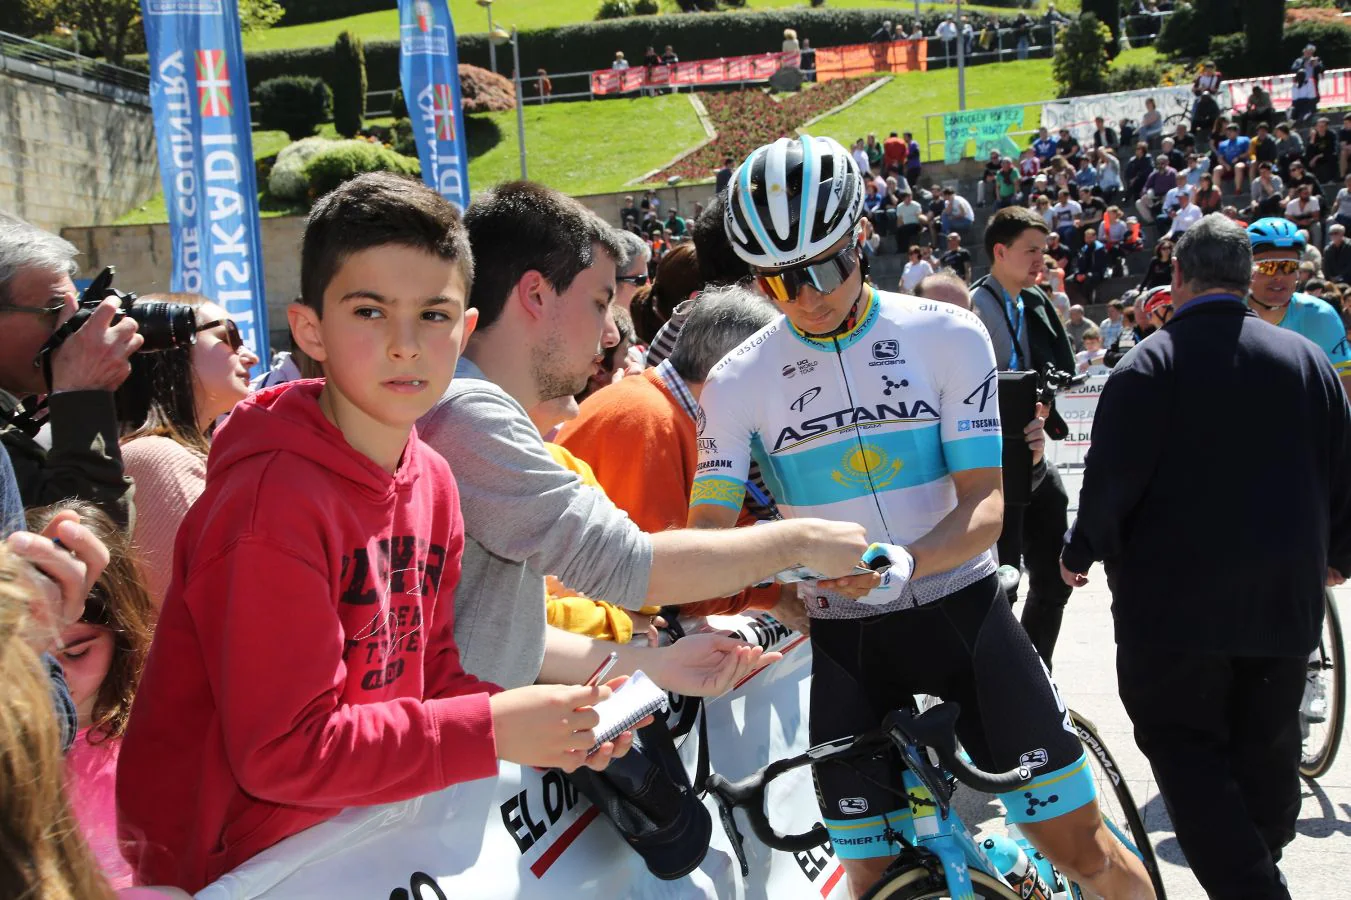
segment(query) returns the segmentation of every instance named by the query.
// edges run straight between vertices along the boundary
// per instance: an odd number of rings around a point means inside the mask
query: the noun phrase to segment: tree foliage
[[[141,52],[145,49],[140,0],[20,0],[34,19],[68,24],[91,36],[98,54],[114,64],[120,65],[128,54]],[[285,12],[277,0],[237,0],[242,30],[249,31],[265,29],[281,19]]]
[[[1052,74],[1063,96],[1069,96],[1102,92],[1110,62],[1108,46],[1112,36],[1107,27],[1093,13],[1084,13],[1076,20],[1063,28],[1058,34],[1056,50],[1052,65]]]
[[[1257,71],[1266,73],[1283,71],[1290,61],[1281,58],[1281,39],[1284,29],[1285,7],[1283,0],[1235,0],[1241,18],[1250,62]]]
[[[333,94],[333,110],[335,127],[339,134],[349,138],[355,137],[362,127],[366,112],[367,76],[364,49],[361,39],[348,30],[338,36],[334,46],[336,65],[330,84]]]

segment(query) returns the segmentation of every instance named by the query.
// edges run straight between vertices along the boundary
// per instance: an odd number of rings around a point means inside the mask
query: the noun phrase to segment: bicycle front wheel
[[[1324,622],[1318,650],[1309,659],[1308,681],[1300,713],[1303,738],[1300,772],[1306,777],[1317,778],[1329,770],[1337,753],[1344,726],[1345,710],[1345,650],[1339,616],[1332,591],[1327,589]]]
[[[945,900],[952,896],[943,876],[917,866],[885,874],[860,900]],[[980,871],[970,870],[969,874],[972,880],[973,891],[976,897],[991,900],[1020,900],[1019,895],[1001,880],[993,878]]]
[[[1142,861],[1148,873],[1158,900],[1165,900],[1164,886],[1152,845],[1137,805],[1128,787],[1122,772],[1093,723],[1071,709],[1071,720],[1084,745],[1097,788],[1098,804],[1109,826],[1117,835]]]

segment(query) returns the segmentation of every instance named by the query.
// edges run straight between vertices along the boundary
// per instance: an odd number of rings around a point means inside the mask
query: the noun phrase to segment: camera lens
[[[166,350],[191,344],[195,338],[196,328],[196,315],[193,307],[176,303],[154,301],[137,303],[126,313],[137,322],[139,331],[145,340],[139,352],[153,352]]]

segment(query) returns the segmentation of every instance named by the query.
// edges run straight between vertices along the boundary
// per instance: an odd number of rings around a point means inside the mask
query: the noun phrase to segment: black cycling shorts
[[[1003,796],[1010,822],[1047,820],[1081,807],[1095,796],[1094,782],[1078,735],[1048,671],[1011,611],[994,574],[933,603],[870,618],[843,620],[812,620],[813,675],[809,727],[812,745],[875,730],[890,710],[913,707],[915,694],[930,694],[961,705],[956,734],[975,765],[987,771],[1000,772],[1028,764],[1036,778],[1030,787]],[[887,830],[887,816],[907,812],[898,754],[873,759],[822,763],[814,767],[818,803],[841,857],[867,858],[895,853],[880,836]]]

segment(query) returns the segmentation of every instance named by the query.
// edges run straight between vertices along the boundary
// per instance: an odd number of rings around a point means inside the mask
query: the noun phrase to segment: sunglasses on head
[[[1294,274],[1299,269],[1300,261],[1295,259],[1269,259],[1254,262],[1255,271],[1265,276],[1284,275]]]
[[[649,281],[649,276],[646,274],[639,274],[637,275],[616,275],[616,281],[633,285],[639,287],[646,285]]]
[[[852,243],[826,259],[794,267],[766,272],[757,272],[757,279],[763,291],[771,298],[783,302],[793,302],[803,286],[810,285],[821,294],[828,294],[844,283],[858,267],[858,249]]]
[[[226,341],[234,352],[238,352],[244,345],[242,336],[236,323],[230,319],[219,319],[197,326],[197,332],[200,333],[216,327],[224,327],[226,331]]]

